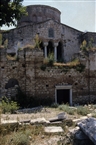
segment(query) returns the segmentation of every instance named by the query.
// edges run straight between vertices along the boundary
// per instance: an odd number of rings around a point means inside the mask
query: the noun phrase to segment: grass
[[[68,104],[61,104],[63,105],[59,105],[58,108],[63,111],[70,115],[73,115],[80,116],[78,115],[85,116],[90,113],[94,114],[92,115],[95,116],[96,115],[95,108],[96,110],[96,105],[91,105],[93,104],[86,106],[87,105],[83,106],[72,107],[74,108],[70,107]]]
[[[75,112],[74,109],[69,108],[69,105],[65,104],[63,104],[59,106],[59,109],[67,113],[67,114],[74,115]]]
[[[54,66],[59,66],[60,67],[62,66],[65,67],[63,66],[68,67],[73,67],[79,65],[80,63],[78,59],[75,59],[70,62],[64,63],[54,63]]]
[[[77,109],[77,114],[84,116],[90,113],[90,109],[89,111],[88,107],[78,106]]]
[[[30,145],[30,138],[29,137],[31,133],[30,130],[25,130],[27,131],[19,131],[8,134],[10,135],[5,136],[1,136],[0,140],[0,144],[7,145]]]

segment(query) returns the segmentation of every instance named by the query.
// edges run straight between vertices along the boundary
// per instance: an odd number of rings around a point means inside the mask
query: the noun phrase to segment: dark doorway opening
[[[57,48],[57,61],[59,62],[63,62],[62,53],[62,43],[60,41]]]
[[[65,105],[66,103],[70,104],[70,89],[58,89],[57,92],[57,103],[62,104],[64,103]]]
[[[43,50],[43,55],[45,55],[44,49],[44,45],[42,41],[40,44],[40,49]]]
[[[48,43],[47,50],[47,54],[50,55],[52,53],[54,53],[54,47],[52,42],[50,40]]]

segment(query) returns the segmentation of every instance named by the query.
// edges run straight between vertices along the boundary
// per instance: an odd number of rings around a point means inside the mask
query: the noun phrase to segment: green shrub
[[[80,64],[76,66],[76,70],[80,72],[83,72],[85,68],[85,65],[81,64]]]
[[[71,115],[74,115],[75,111],[74,109],[69,108],[69,105],[67,104],[62,104],[64,105],[60,105],[59,108],[61,110],[62,110]]]
[[[28,132],[30,133],[26,132],[15,132],[10,138],[9,140],[10,144],[11,145],[30,145],[30,142],[29,135],[32,133]]]
[[[59,104],[57,103],[52,103],[51,106],[53,108],[58,108]]]
[[[54,60],[54,54],[53,53],[49,53],[48,58],[48,64],[49,66],[53,66]]]
[[[14,113],[14,111],[17,111],[15,110],[19,109],[19,105],[18,107],[17,102],[7,100],[9,99],[5,97],[3,97],[0,105],[2,110],[2,113]]]
[[[41,67],[41,70],[45,71],[46,69],[46,65],[44,64],[42,65],[41,65],[40,69]]]
[[[67,104],[61,104],[63,105],[59,105],[59,109],[61,110],[65,110],[64,111],[68,109],[69,108]]]
[[[85,116],[86,115],[89,113],[90,113],[88,108],[87,107],[79,106],[77,108],[77,114]]]

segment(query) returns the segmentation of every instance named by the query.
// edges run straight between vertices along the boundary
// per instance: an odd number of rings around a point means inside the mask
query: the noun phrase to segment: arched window
[[[47,55],[54,53],[54,49],[53,42],[49,41],[48,43],[47,50]]]
[[[54,32],[53,28],[49,28],[48,32],[48,36],[53,38],[54,36]]]

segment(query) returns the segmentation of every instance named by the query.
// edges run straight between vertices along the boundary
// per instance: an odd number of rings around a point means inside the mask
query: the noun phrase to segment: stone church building
[[[45,71],[41,70],[41,68],[44,58],[48,57],[50,53],[53,53],[55,62],[68,62],[72,60],[74,56],[78,56],[80,50],[80,46],[83,40],[90,41],[91,37],[93,40],[93,46],[96,47],[96,33],[90,32],[85,33],[70,27],[66,25],[61,23],[60,17],[61,13],[58,9],[49,6],[39,5],[32,5],[27,7],[28,16],[24,16],[18,21],[17,28],[9,30],[11,31],[2,32],[3,36],[3,42],[8,38],[8,45],[6,49],[0,49],[0,71],[1,69],[0,78],[0,96],[5,95],[12,95],[17,90],[13,88],[18,85],[22,91],[24,93],[28,96],[43,98],[51,98],[53,102],[60,103],[68,103],[71,105],[76,103],[87,102],[92,102],[96,101],[96,51],[90,53],[89,57],[90,61],[90,66],[88,66],[88,62],[89,61],[85,60],[85,70],[82,72],[76,71],[76,69],[71,69],[67,72],[62,69],[54,67],[47,67]],[[29,49],[28,46],[34,46],[35,43],[34,40],[37,34],[40,39],[40,46],[41,50]],[[8,60],[7,55],[15,56],[19,59],[15,60]],[[21,49],[25,47],[28,49]]]

